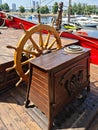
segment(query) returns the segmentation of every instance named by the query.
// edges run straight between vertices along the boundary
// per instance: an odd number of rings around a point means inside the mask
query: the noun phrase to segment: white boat
[[[98,24],[98,22],[97,22],[93,20],[89,17],[86,17],[82,16],[84,17],[80,17],[74,18],[76,19],[72,22],[82,25],[80,26],[89,27],[96,27]]]
[[[96,22],[97,22],[98,25],[98,15],[91,15],[91,19]]]

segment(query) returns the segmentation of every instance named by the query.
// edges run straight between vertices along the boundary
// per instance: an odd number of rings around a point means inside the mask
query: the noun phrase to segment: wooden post
[[[38,23],[41,23],[41,19],[40,12],[40,7],[38,7]]]
[[[69,4],[68,11],[68,23],[70,23],[70,13],[71,9],[70,11],[71,7],[71,0],[69,0]]]
[[[60,30],[61,28],[62,19],[62,15],[63,9],[62,10],[63,6],[63,2],[60,2],[58,6],[58,13],[56,21],[56,27],[57,25],[56,30]]]

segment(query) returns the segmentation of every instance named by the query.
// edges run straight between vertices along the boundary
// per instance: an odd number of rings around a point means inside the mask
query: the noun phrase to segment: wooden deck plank
[[[42,112],[40,116],[39,114],[38,116],[38,114],[34,112],[37,111],[31,108],[28,108],[27,111],[30,116],[34,119],[36,123],[40,126],[41,130],[47,130],[48,127],[46,123],[42,120],[41,115],[42,115],[43,118]],[[47,122],[47,117],[46,120]]]
[[[21,90],[21,88],[15,88],[11,90],[7,93],[9,95],[4,97],[2,93],[3,98],[0,103],[0,107],[1,111],[0,116],[3,121],[5,124],[8,130],[41,130],[41,128],[37,125],[35,121],[33,120],[32,115],[30,116],[27,111],[27,108],[25,108],[24,103],[25,99],[23,94],[19,93],[18,89],[19,90],[22,91],[23,89]],[[5,119],[6,115],[8,118]],[[26,93],[25,91],[22,92]],[[0,98],[1,100],[1,96]],[[1,108],[2,106],[2,110]]]
[[[13,97],[9,94],[9,97],[3,98],[5,97],[0,98],[2,99],[2,102],[0,104],[0,109],[1,111],[0,116],[3,121],[4,122],[7,129],[9,130],[13,129],[11,130],[19,130],[17,129],[22,130],[29,130],[29,129],[26,124],[27,123],[23,122],[21,116],[19,114],[20,114],[18,110],[18,108],[17,102],[15,101]],[[13,105],[17,105],[17,110],[14,109],[15,106]],[[16,112],[18,111],[18,113]]]
[[[34,130],[32,129],[36,130],[34,129],[39,130],[41,129],[38,127],[38,126],[28,114],[25,109],[27,109],[23,107],[25,106],[18,105],[17,102],[18,101],[15,101],[15,99],[11,97],[8,99],[7,100],[10,105],[16,112],[21,119],[21,121],[25,123],[26,127],[30,129],[28,130]],[[17,103],[12,104],[12,103],[9,102],[11,101],[15,102]],[[22,127],[21,127],[21,130],[24,128]]]
[[[0,111],[1,109],[0,114],[1,120],[3,120],[3,121],[6,126],[8,130],[17,130],[18,128],[17,123],[18,123],[18,119],[17,122],[12,118],[11,113],[10,115],[11,110],[12,110],[8,104],[9,103],[5,104],[7,103],[0,103]],[[13,116],[14,118],[14,113],[13,112]],[[15,117],[17,117],[17,113],[16,116]]]
[[[44,120],[43,116],[44,117],[43,113],[39,112],[40,114],[40,115],[36,112],[37,108],[33,108],[32,110],[32,106],[31,108],[27,108],[29,109],[25,108],[25,111],[30,115],[28,116],[32,117],[32,121],[36,121],[38,123],[36,124],[40,124],[38,125],[41,126],[37,129],[40,130],[40,128],[40,127],[43,128],[43,130],[46,130],[47,128],[47,121],[48,121],[46,117]],[[24,104],[24,103],[26,99],[25,100],[26,96],[23,95],[26,95],[26,90],[25,92],[22,85],[21,89],[19,88],[15,88],[12,92],[10,89],[10,93],[13,98],[15,98],[15,99],[19,105],[21,105],[23,108]],[[34,104],[32,103],[31,103],[32,105]]]
[[[7,130],[7,129],[3,122],[2,121],[0,117],[0,130]]]
[[[98,87],[98,65],[90,64],[90,81],[92,85],[93,83],[93,87],[94,85],[97,89]]]
[[[6,62],[12,61],[13,60],[14,50],[13,49],[9,49],[5,46],[9,45],[16,46],[18,42],[18,41],[24,32],[22,31],[24,30],[18,30],[20,29],[16,30],[18,29],[6,28],[8,29],[0,29],[1,32],[0,37],[0,51],[1,49],[0,54],[0,64],[2,64]]]

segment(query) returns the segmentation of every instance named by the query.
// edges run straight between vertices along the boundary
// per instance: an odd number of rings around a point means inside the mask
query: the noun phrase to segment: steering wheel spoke
[[[34,38],[30,37],[30,41],[31,41],[35,49],[38,49],[36,50],[41,51],[37,44],[36,43],[33,39]]]
[[[56,39],[54,39],[47,47],[47,49],[51,49],[56,41]]]
[[[48,45],[50,39],[51,33],[50,35],[50,31],[48,32],[44,45],[45,50],[46,49]]]
[[[31,60],[35,58],[36,57],[32,58],[29,58],[29,59],[22,62],[21,61],[21,66],[28,64],[30,61]]]
[[[58,48],[59,50],[62,46],[61,45],[61,41],[59,35],[59,34],[53,27],[48,25],[39,24],[37,25],[32,27],[27,30],[25,30],[25,32],[19,41],[17,46],[15,50],[14,57],[14,65],[17,73],[20,77],[20,80],[18,83],[20,83],[20,81],[24,81],[27,83],[28,83],[28,77],[30,69],[29,70],[29,65],[28,65],[30,61],[31,60],[37,57],[46,52],[53,49],[54,47],[56,51]],[[28,68],[24,69],[25,65]],[[34,37],[34,35],[36,32],[36,37]],[[45,34],[42,33],[45,32]],[[39,42],[38,40],[39,38]]]
[[[42,49],[43,49],[43,42],[42,31],[39,31],[39,44]]]
[[[34,52],[26,50],[23,49],[23,53],[24,51],[28,58],[28,54],[30,57],[30,55],[38,57],[40,54],[39,52]]]

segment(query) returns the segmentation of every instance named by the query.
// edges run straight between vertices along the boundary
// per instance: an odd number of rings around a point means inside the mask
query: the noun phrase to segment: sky
[[[62,1],[64,2],[64,6],[68,6],[68,1],[70,0],[6,0],[2,0],[3,5],[4,3],[8,3],[9,6],[12,7],[12,3],[16,3],[16,6],[17,8],[22,5],[23,6],[26,8],[27,8],[31,7],[32,1],[36,1],[37,2],[38,1],[40,4],[40,1],[43,3],[40,5],[52,5],[56,2],[58,2],[58,3]],[[71,1],[72,5],[74,3],[80,3],[78,2],[82,3],[85,3],[89,5],[90,4],[94,5],[98,5],[98,0],[71,0],[72,2]]]

